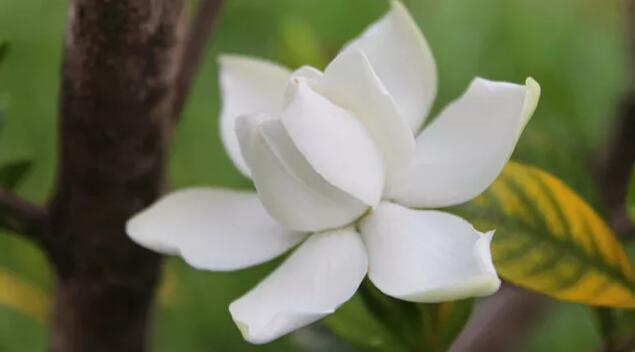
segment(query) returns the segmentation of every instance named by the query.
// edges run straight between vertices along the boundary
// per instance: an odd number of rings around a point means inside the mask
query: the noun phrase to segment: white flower
[[[434,302],[492,294],[501,284],[493,265],[489,246],[493,232],[481,234],[462,218],[441,211],[423,210],[460,204],[474,198],[493,182],[510,156],[520,134],[536,107],[540,86],[530,78],[524,86],[475,78],[463,95],[447,107],[415,138],[431,107],[437,88],[436,68],[427,43],[403,5],[393,1],[391,10],[349,45],[322,72],[307,66],[293,72],[264,60],[228,55],[220,59],[223,106],[221,117],[222,138],[228,152],[239,169],[254,181],[258,193],[199,188],[171,193],[129,221],[127,230],[132,240],[155,251],[182,256],[193,267],[210,270],[236,270],[267,261],[300,244],[285,262],[253,289],[229,305],[232,316],[248,342],[265,343],[332,313],[353,295],[367,273],[371,281],[387,295],[414,302]]]

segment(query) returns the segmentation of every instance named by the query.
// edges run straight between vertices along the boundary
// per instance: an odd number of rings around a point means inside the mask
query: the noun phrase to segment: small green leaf
[[[29,170],[31,166],[31,162],[23,159],[19,159],[1,164],[0,166],[0,186],[9,189],[15,188],[20,181],[26,174]],[[4,104],[0,98],[0,137],[4,126],[6,118]],[[0,43],[0,57],[2,54],[2,46]]]
[[[422,317],[415,303],[399,300],[385,295],[374,286],[369,280],[365,280],[358,292],[365,306],[368,310],[400,344],[406,351],[417,351],[422,350],[425,342],[421,335],[423,330],[423,326]]]
[[[19,160],[21,161],[16,161],[0,166],[0,186],[7,189],[11,189],[15,188],[20,181],[27,173],[31,167],[31,162],[29,161]]]
[[[370,314],[359,295],[355,295],[352,299],[347,302],[338,309],[335,314],[330,315],[325,318],[324,322],[331,331],[341,338],[362,351],[383,352],[407,352],[374,316]]]
[[[327,326],[336,334],[358,348],[365,351],[400,352],[420,351],[437,352],[447,351],[467,321],[471,313],[473,299],[432,304],[420,304],[399,300],[386,296],[373,286],[367,279],[362,285],[354,298],[339,309],[336,313],[325,320]]]

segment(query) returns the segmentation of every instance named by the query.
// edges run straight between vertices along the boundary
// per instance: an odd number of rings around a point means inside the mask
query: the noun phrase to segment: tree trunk
[[[125,223],[129,217],[155,200],[162,190],[167,147],[172,121],[175,79],[180,58],[184,20],[183,0],[70,0],[65,38],[60,97],[60,159],[56,191],[49,208],[47,252],[56,272],[56,285],[50,347],[52,352],[99,351],[133,352],[145,351],[150,308],[160,269],[160,257],[133,244],[125,234]]]

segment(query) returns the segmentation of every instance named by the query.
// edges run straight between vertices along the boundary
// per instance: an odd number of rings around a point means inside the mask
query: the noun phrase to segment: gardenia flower
[[[418,133],[431,107],[437,88],[436,68],[427,43],[403,5],[394,1],[389,12],[343,49],[323,72],[308,66],[292,71],[267,61],[239,56],[224,56],[219,60],[222,95],[221,131],[226,150],[238,168],[254,182],[257,192],[204,188],[187,189],[167,195],[129,221],[127,231],[132,240],[159,253],[178,255],[195,268],[220,271],[236,270],[265,262],[298,245],[283,263],[253,289],[230,304],[229,311],[247,341],[263,344],[328,315],[353,296],[365,276],[386,295],[413,302],[436,302],[493,294],[501,285],[491,259],[490,242],[494,232],[480,233],[460,217],[436,209],[463,203],[480,194],[493,182],[511,155],[520,134],[537,105],[540,87],[531,77],[522,85],[474,78],[464,94],[441,111],[439,116]]]

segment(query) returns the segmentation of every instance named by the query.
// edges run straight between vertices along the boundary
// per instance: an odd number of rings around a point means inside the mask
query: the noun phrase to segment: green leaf
[[[333,315],[325,319],[326,325],[336,334],[358,348],[367,351],[398,352],[420,351],[437,352],[447,351],[467,321],[471,313],[473,299],[433,304],[418,304],[387,297],[366,280],[362,285],[354,299],[344,305]]]
[[[497,229],[492,245],[493,259],[498,272],[503,278],[520,286],[540,292],[558,299],[578,302],[590,305],[635,308],[635,271],[612,230],[584,200],[555,177],[536,168],[510,162],[500,176],[488,190],[471,202],[455,208],[455,212],[469,220],[482,230]]]
[[[603,342],[603,346],[610,346],[615,339],[617,331],[617,320],[615,316],[616,310],[611,308],[601,307],[590,307],[590,310],[594,317],[595,323],[599,334]]]
[[[0,62],[1,64],[8,54],[10,50],[10,44],[9,46],[8,42],[0,42]]]
[[[325,325],[334,333],[341,338],[362,351],[385,352],[408,352],[398,342],[386,329],[367,309],[359,295],[355,295],[354,297],[339,308],[334,314],[327,316],[324,320]]]
[[[0,166],[0,186],[8,189],[12,189],[16,187],[19,182],[27,173],[31,167],[31,161],[18,160],[20,161],[15,161],[2,166]]]
[[[601,325],[600,328],[610,332],[609,336],[611,344],[620,344],[621,342],[632,338],[635,331],[635,310],[621,309],[613,308],[615,309],[610,309],[608,315],[610,326],[606,327]],[[625,248],[632,262],[635,260],[635,242],[630,242],[625,243]],[[600,321],[599,324],[605,324],[605,322]],[[605,335],[605,331],[600,331]]]
[[[423,317],[423,338],[425,342],[426,351],[434,351],[439,352],[448,351],[450,347],[467,322],[471,314],[474,301],[473,299],[466,299],[432,304],[422,304],[418,305]]]
[[[17,276],[12,272],[0,267],[0,305],[3,305],[32,318],[41,323],[46,323],[50,307],[49,295],[39,287],[28,281],[24,280]]]
[[[634,167],[630,177],[629,185],[628,186],[627,197],[626,201],[627,213],[631,221],[635,222],[635,167]]]
[[[0,305],[0,351],[7,352],[38,351],[47,351],[47,327],[34,319],[10,308]]]
[[[383,326],[406,351],[420,351],[424,346],[424,340],[421,335],[423,330],[423,324],[422,317],[415,303],[405,301],[393,298],[385,295],[380,291],[367,279],[363,283],[358,292],[365,306],[368,310]]]
[[[542,352],[601,351],[602,342],[593,324],[593,322],[587,308],[581,305],[565,302],[559,302],[552,305],[550,309],[546,310],[542,315],[541,321],[528,331],[521,346],[513,350],[515,352]]]

